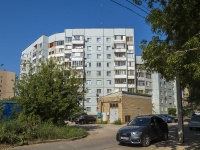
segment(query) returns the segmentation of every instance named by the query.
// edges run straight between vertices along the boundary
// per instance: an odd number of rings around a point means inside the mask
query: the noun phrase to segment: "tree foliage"
[[[25,117],[34,119],[38,119],[42,121],[50,121],[56,124],[63,123],[65,119],[78,112],[81,110],[80,101],[83,97],[83,89],[80,93],[80,89],[82,85],[82,81],[76,70],[71,69],[67,70],[65,69],[64,65],[54,61],[51,59],[45,62],[41,62],[36,68],[38,69],[34,72],[33,67],[30,63],[30,70],[28,74],[24,74],[21,80],[17,80],[15,85],[16,101],[20,104],[21,108],[21,115],[25,116]]]
[[[196,80],[200,78],[200,23],[200,10],[199,12],[200,5],[200,1],[188,0],[132,0],[136,3],[140,5],[145,2],[149,4],[148,5],[150,11],[146,19],[146,23],[150,24],[152,32],[157,36],[153,36],[151,41],[143,40],[141,44],[142,51],[142,58],[144,61],[144,66],[152,70],[160,73],[168,80],[172,80],[178,75],[180,76],[180,80],[183,86],[191,84],[192,80]]]

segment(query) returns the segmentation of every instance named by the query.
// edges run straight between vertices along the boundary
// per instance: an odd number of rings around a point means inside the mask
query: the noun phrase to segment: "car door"
[[[158,138],[159,134],[158,135],[159,130],[158,132],[159,128],[159,126],[155,117],[152,117],[151,120],[151,130],[150,128],[151,132],[151,138],[154,139]]]

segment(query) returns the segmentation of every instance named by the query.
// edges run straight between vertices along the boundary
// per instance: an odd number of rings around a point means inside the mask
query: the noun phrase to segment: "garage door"
[[[114,123],[115,121],[119,119],[118,116],[118,108],[110,108],[110,123]]]

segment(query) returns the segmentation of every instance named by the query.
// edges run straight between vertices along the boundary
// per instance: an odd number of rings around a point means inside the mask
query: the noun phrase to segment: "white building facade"
[[[139,68],[143,63],[141,57],[142,56],[136,56],[136,61],[137,79],[137,83],[136,88],[137,86],[137,91],[141,93],[151,94],[152,96],[153,114],[168,114],[168,108],[176,108],[177,110],[176,86],[175,81],[171,81],[167,82],[161,75],[160,73],[155,72],[151,73],[146,70],[140,70]]]
[[[29,69],[27,63],[29,60],[33,65],[33,71],[36,70],[36,66],[39,61],[44,61],[48,58],[52,57],[64,63],[66,68],[72,67],[78,70],[83,73],[85,72],[85,83],[84,85],[87,90],[84,103],[85,109],[88,114],[97,115],[97,98],[111,93],[120,91],[124,91],[135,92],[135,61],[134,38],[134,30],[130,28],[89,28],[87,29],[66,29],[61,33],[57,33],[50,36],[42,36],[34,42],[22,52],[21,61],[20,72],[20,76],[24,73],[28,73]]]

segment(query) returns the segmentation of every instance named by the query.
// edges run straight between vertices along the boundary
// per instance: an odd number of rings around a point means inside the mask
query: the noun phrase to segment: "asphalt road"
[[[167,141],[161,141],[163,142],[156,141],[152,142],[150,146],[146,148],[136,145],[128,145],[122,146],[117,144],[119,143],[115,140],[115,136],[118,129],[124,125],[104,125],[88,124],[86,125],[81,125],[81,126],[89,131],[90,135],[85,138],[80,139],[72,141],[64,140],[65,141],[47,143],[31,145],[19,147],[12,148],[12,150],[131,150],[135,149],[146,150],[178,150],[196,150],[200,149],[200,131],[191,131],[187,128],[187,124],[183,125],[185,126],[185,140],[184,144],[180,145],[177,141],[177,124],[169,124],[169,140]]]

